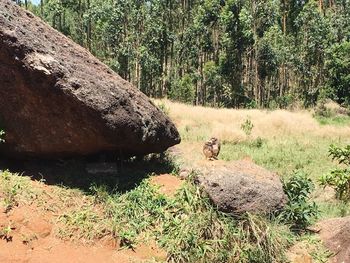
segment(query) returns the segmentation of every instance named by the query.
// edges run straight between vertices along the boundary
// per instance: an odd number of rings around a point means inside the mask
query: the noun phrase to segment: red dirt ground
[[[97,241],[93,244],[88,245],[80,243],[74,243],[56,238],[53,232],[54,227],[50,213],[41,211],[33,206],[28,206],[16,207],[8,213],[0,212],[0,230],[9,229],[8,235],[0,237],[0,263],[49,263],[94,263],[98,262],[105,263],[118,263],[141,262],[155,258],[155,259],[164,261],[166,257],[166,253],[158,248],[154,245],[138,245],[135,251],[123,249],[120,249],[115,242],[111,242],[111,240]]]
[[[183,183],[183,181],[177,177],[170,174],[162,174],[160,175],[156,175],[151,177],[151,183],[155,185],[160,187],[159,190],[161,193],[167,196],[172,197],[174,196],[178,189],[180,189]]]

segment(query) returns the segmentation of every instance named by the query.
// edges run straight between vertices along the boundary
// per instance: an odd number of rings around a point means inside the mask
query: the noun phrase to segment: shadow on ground
[[[171,173],[174,169],[172,162],[164,155],[152,155],[141,158],[133,158],[125,160],[99,160],[87,158],[58,160],[11,160],[1,158],[0,165],[0,170],[8,170],[11,172],[30,177],[34,180],[41,180],[50,185],[59,185],[71,188],[78,188],[84,191],[89,192],[91,185],[104,185],[111,191],[125,192],[134,188],[144,179],[150,176],[152,173],[157,174]]]

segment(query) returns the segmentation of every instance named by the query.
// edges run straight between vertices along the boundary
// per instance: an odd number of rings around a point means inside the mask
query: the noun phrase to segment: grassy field
[[[314,235],[296,235],[289,230],[287,226],[274,220],[250,215],[235,219],[215,210],[206,197],[202,196],[198,188],[192,184],[191,178],[185,181],[174,196],[168,196],[162,193],[159,187],[154,185],[149,177],[155,174],[177,173],[177,166],[163,159],[157,160],[150,159],[140,163],[136,160],[128,163],[133,169],[123,168],[127,178],[140,178],[126,188],[121,187],[121,179],[114,176],[110,178],[99,177],[94,179],[72,172],[72,167],[63,165],[62,175],[55,175],[56,180],[53,184],[44,174],[41,180],[8,172],[0,173],[0,207],[6,213],[24,206],[35,206],[41,211],[51,212],[56,237],[66,240],[77,240],[81,242],[89,242],[107,237],[113,238],[126,248],[133,249],[142,243],[154,241],[166,252],[168,262],[272,262],[287,262],[286,251],[296,242],[307,248],[316,262],[326,262],[329,254]],[[318,183],[319,177],[337,166],[328,156],[328,149],[331,143],[342,146],[350,143],[350,120],[344,116],[341,122],[327,119],[316,119],[311,112],[305,111],[290,112],[283,110],[268,111],[262,110],[249,110],[217,109],[201,107],[193,107],[168,101],[155,101],[171,118],[176,124],[181,134],[182,142],[178,147],[182,153],[182,162],[200,165],[205,160],[202,151],[203,142],[213,136],[218,137],[222,141],[221,162],[249,158],[258,164],[278,173],[282,178],[288,178],[296,169],[306,172],[316,185],[316,190],[311,198],[317,202],[321,210],[320,219],[349,214],[347,206],[335,200],[333,191],[321,188]],[[0,239],[10,235],[5,228],[0,230]],[[250,123],[251,130],[242,128],[244,123]],[[79,177],[79,183],[73,181]],[[156,258],[152,262],[159,262]]]
[[[350,118],[346,116],[327,118],[313,117],[313,112],[304,110],[294,112],[283,110],[247,110],[217,109],[202,107],[195,107],[163,100],[155,102],[164,108],[175,122],[181,134],[182,140],[180,147],[185,156],[185,161],[190,163],[199,162],[203,159],[202,148],[203,142],[213,136],[220,138],[223,144],[219,159],[227,161],[250,158],[256,163],[277,173],[282,177],[288,177],[295,170],[301,170],[307,173],[316,184],[316,190],[313,197],[319,203],[322,210],[321,216],[325,218],[340,214],[349,213],[344,208],[343,204],[334,201],[333,192],[329,189],[324,190],[317,185],[319,177],[338,166],[328,155],[328,149],[331,144],[342,146],[350,144]],[[247,119],[251,121],[253,128],[248,136],[241,127]]]

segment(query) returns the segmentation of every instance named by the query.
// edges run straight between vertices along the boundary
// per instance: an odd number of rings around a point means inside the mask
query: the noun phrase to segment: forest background
[[[34,1],[15,1],[32,11],[79,44],[85,47],[114,70],[149,96],[157,98],[165,98],[197,105],[240,108],[285,108],[295,106],[310,107],[327,98],[331,99],[346,106],[350,105],[350,0],[167,0],[36,0]]]

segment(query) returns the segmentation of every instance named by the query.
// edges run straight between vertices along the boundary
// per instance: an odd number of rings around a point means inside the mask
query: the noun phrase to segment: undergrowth
[[[201,194],[198,188],[190,182],[186,183],[178,192],[174,198],[167,197],[159,193],[157,188],[149,183],[146,178],[138,187],[124,194],[117,193],[109,194],[104,187],[92,189],[97,202],[104,205],[106,216],[110,221],[110,228],[122,246],[133,248],[140,242],[148,238],[154,238],[168,253],[168,262],[285,262],[284,252],[290,241],[290,234],[287,228],[261,217],[250,215],[246,215],[239,220],[218,211],[210,204],[209,199]]]
[[[28,178],[24,178],[16,174],[13,174],[8,171],[0,171],[0,204],[4,209],[5,212],[8,212],[15,207],[22,201],[26,201],[31,200],[35,198],[35,193],[30,189],[29,184],[30,180]]]

